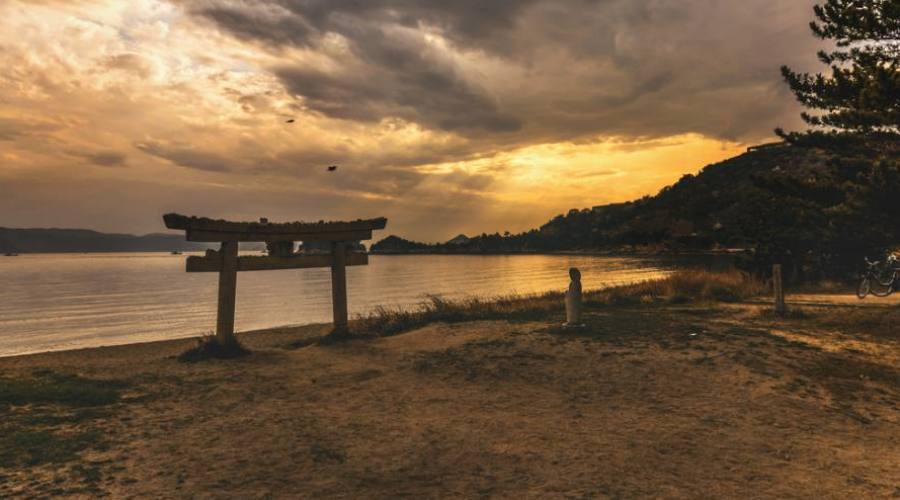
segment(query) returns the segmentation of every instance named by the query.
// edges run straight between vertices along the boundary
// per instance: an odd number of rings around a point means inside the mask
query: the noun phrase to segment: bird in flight
[[[287,120],[286,119],[285,123],[294,123],[295,121],[296,120],[292,118]]]
[[[333,172],[337,170],[338,166],[336,165],[331,165],[327,167],[327,169],[329,172]]]

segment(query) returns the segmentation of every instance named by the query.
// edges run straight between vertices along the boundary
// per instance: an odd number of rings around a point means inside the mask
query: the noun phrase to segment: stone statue
[[[582,296],[581,273],[577,268],[570,268],[569,273],[571,280],[568,290],[565,297],[566,313],[567,321],[565,327],[583,327],[584,325],[581,320],[582,308]]]

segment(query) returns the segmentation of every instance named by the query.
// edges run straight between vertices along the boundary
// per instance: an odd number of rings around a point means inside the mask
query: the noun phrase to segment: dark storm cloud
[[[495,132],[517,131],[521,125],[518,120],[501,112],[492,98],[463,77],[457,67],[440,52],[424,43],[421,34],[387,29],[354,21],[337,23],[343,34],[353,41],[352,46],[357,60],[334,72],[293,65],[279,67],[274,71],[290,92],[303,97],[308,108],[331,117],[363,121],[377,121],[386,117],[398,117],[430,127],[450,131],[475,131],[480,129]]]
[[[229,166],[233,161],[218,154],[182,145],[172,145],[157,141],[148,141],[135,144],[136,148],[147,154],[164,159],[177,165],[188,168],[207,171],[220,172],[232,170]]]
[[[64,127],[61,124],[43,121],[0,117],[0,141],[12,141],[28,135],[44,134],[58,130]]]
[[[384,196],[398,196],[410,192],[422,183],[426,176],[412,169],[397,167],[392,160],[394,155],[386,154],[365,156],[345,148],[320,149],[311,148],[307,149],[286,151],[258,163],[255,173],[272,173],[285,174],[305,180],[309,185],[347,192],[372,194]],[[338,165],[338,169],[332,173],[326,168],[330,165]]]
[[[464,77],[454,63],[424,42],[423,33],[400,28],[416,28],[421,22],[441,27],[448,33],[458,33],[462,39],[487,39],[490,33],[511,27],[516,15],[528,2],[437,2],[432,6],[415,2],[389,2],[377,1],[278,1],[249,4],[241,2],[218,2],[195,8],[194,12],[239,37],[277,46],[318,47],[325,33],[339,33],[347,40],[353,59],[334,72],[298,65],[283,65],[274,70],[290,92],[303,97],[308,108],[330,117],[368,122],[388,117],[398,117],[433,128],[465,134],[479,131],[510,132],[521,128],[521,120],[499,110],[494,98]]]
[[[427,61],[409,64],[418,68],[403,71],[387,70],[382,67],[375,67],[359,75],[333,75],[297,67],[282,67],[275,71],[290,92],[303,97],[308,108],[334,118],[373,122],[389,117],[401,118],[430,127],[449,131],[472,132],[480,129],[495,132],[517,131],[522,125],[516,118],[500,113],[490,99],[474,90],[450,72],[430,67]]]
[[[539,0],[451,0],[266,0],[258,2],[248,2],[240,0],[211,0],[203,2],[184,1],[195,14],[208,18],[223,28],[243,38],[259,40],[278,45],[287,44],[306,47],[315,45],[318,36],[329,31],[343,34],[356,24],[366,24],[380,26],[391,24],[417,29],[422,23],[437,27],[461,44],[490,42],[500,32],[512,30],[520,13]],[[366,46],[356,46],[360,50],[365,50]]]
[[[10,141],[23,134],[23,128],[22,124],[15,120],[7,119],[0,119],[0,141]]]
[[[437,176],[438,181],[452,187],[456,187],[463,190],[475,192],[479,192],[487,190],[496,180],[494,176],[485,174],[473,174],[460,171],[455,171]]]
[[[257,2],[211,0],[187,3],[191,12],[231,34],[276,48],[298,47],[327,53],[326,34],[339,34],[347,45],[347,57],[332,56],[327,69],[288,61],[272,69],[288,90],[299,97],[307,108],[333,118],[366,122],[395,117],[471,138],[490,136],[501,141],[521,144],[595,136],[655,137],[694,132],[725,139],[761,138],[794,114],[790,97],[782,91],[777,66],[811,59],[816,45],[806,28],[814,0],[722,2],[706,0],[468,0],[464,1],[368,0],[268,0]],[[516,71],[509,79],[488,78],[476,68],[465,67],[426,40],[426,33],[438,33],[458,52],[483,56]]]
[[[374,195],[387,198],[404,199],[409,196],[425,203],[421,196],[433,203],[440,192],[444,197],[465,192],[475,196],[489,189],[495,181],[494,177],[489,175],[459,171],[441,174],[425,173],[405,167],[399,167],[392,161],[393,155],[364,158],[354,155],[345,156],[342,160],[333,162],[340,168],[332,172],[325,167],[331,162],[309,163],[304,164],[296,162],[297,156],[305,158],[312,156],[307,152],[292,152],[268,161],[265,171],[291,175],[302,180],[311,188],[326,189],[346,194],[355,193]]]
[[[431,199],[437,191],[448,193],[466,193],[475,196],[491,187],[495,180],[494,176],[457,170],[442,174],[427,174],[408,167],[415,164],[432,163],[450,153],[434,151],[432,156],[408,156],[402,153],[385,152],[367,155],[344,147],[295,149],[265,156],[250,154],[233,155],[226,157],[210,149],[158,141],[144,141],[134,146],[141,151],[185,168],[255,176],[278,175],[301,179],[306,189],[333,193],[374,195],[381,198],[394,198],[426,192]],[[81,155],[95,160],[100,159],[100,155]],[[338,165],[338,169],[332,172],[326,168],[330,165]]]
[[[226,157],[210,149],[160,141],[146,141],[135,144],[136,148],[145,153],[168,161],[179,166],[196,170],[256,175],[284,175],[304,180],[311,189],[322,188],[388,196],[399,195],[410,191],[422,182],[424,175],[413,170],[384,166],[384,161],[373,165],[372,158],[362,158],[343,148],[311,148],[300,150],[292,150],[265,157],[244,154]],[[326,166],[335,164],[341,166],[337,172],[329,172]]]
[[[127,160],[127,156],[123,153],[112,151],[106,151],[104,152],[100,152],[94,153],[88,156],[88,160],[92,163],[99,166],[122,166],[126,164]]]
[[[84,159],[94,165],[106,167],[115,167],[126,166],[128,158],[126,154],[118,151],[108,150],[102,151],[85,152],[79,151],[67,151],[67,153],[75,157]]]
[[[102,62],[102,68],[110,70],[119,70],[133,73],[139,76],[146,78],[152,74],[152,69],[149,63],[141,56],[137,54],[124,53],[106,57]]]

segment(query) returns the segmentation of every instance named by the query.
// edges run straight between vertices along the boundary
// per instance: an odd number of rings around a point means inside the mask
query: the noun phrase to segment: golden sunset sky
[[[774,127],[798,128],[798,109],[778,73],[780,64],[813,70],[818,43],[808,32],[814,0],[430,0],[128,0],[1,0],[0,21],[0,227],[74,227],[131,233],[162,232],[161,214],[170,211],[234,219],[308,220],[389,217],[388,232],[425,241],[444,241],[457,234],[530,230],[566,210],[628,200],[654,193],[683,175],[772,139]]]

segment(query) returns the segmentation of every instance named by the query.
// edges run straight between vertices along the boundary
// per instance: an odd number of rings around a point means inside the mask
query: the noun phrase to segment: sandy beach
[[[354,340],[332,345],[311,343],[328,330],[325,325],[242,334],[241,339],[254,353],[241,359],[182,363],[175,357],[196,342],[185,340],[53,353],[0,359],[0,376],[7,396],[35,384],[31,400],[2,406],[4,429],[0,492],[2,497],[225,498],[618,498],[648,497],[872,498],[900,495],[900,352],[894,311],[861,311],[845,323],[831,311],[808,309],[790,319],[774,319],[758,305],[640,305],[589,308],[586,331],[562,331],[560,315],[550,314],[540,320],[437,323],[389,337]],[[49,377],[79,394],[35,396]]]

